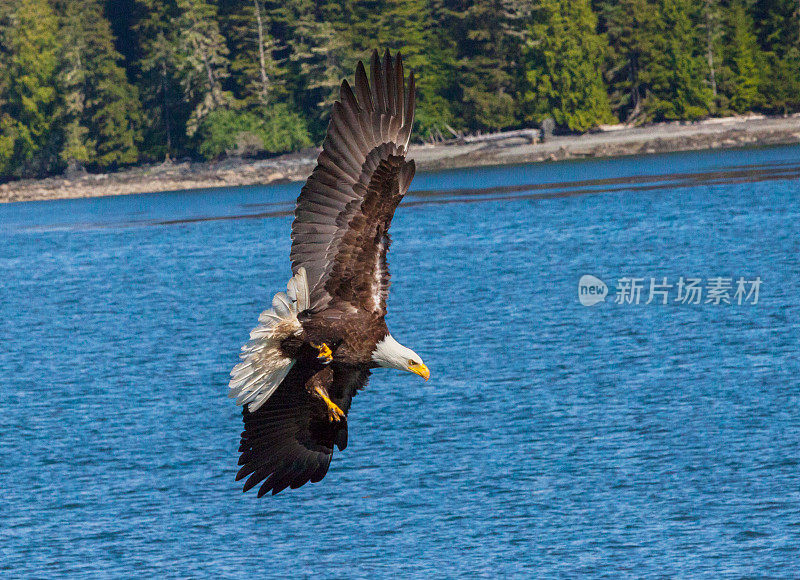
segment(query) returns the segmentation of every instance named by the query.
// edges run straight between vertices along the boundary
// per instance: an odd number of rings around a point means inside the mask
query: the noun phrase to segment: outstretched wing
[[[296,488],[308,482],[319,482],[327,473],[335,445],[342,451],[347,445],[347,421],[335,423],[329,421],[325,404],[310,392],[306,383],[319,384],[326,389],[332,400],[347,414],[353,395],[366,384],[370,372],[349,369],[331,365],[316,373],[311,372],[305,365],[298,363],[289,373],[275,392],[262,407],[251,413],[247,405],[243,410],[244,428],[241,437],[238,480],[248,477],[244,485],[245,492],[262,482],[258,492],[259,498],[271,490],[274,495],[287,487]]]
[[[303,188],[298,200],[292,231],[291,261],[294,273],[303,266],[308,274],[312,308],[322,308],[334,298],[347,301],[355,307],[384,315],[389,283],[386,255],[389,245],[388,231],[395,209],[408,189],[415,170],[413,161],[404,161],[412,126],[415,106],[413,71],[406,88],[401,55],[393,59],[387,50],[382,63],[376,50],[372,55],[370,84],[362,62],[357,65],[354,93],[347,81],[343,81],[339,100],[334,104],[328,131],[316,167]]]

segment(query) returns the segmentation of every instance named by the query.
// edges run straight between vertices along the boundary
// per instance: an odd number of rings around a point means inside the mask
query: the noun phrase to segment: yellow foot
[[[345,416],[344,412],[327,396],[323,390],[318,387],[316,390],[317,394],[321,397],[326,404],[327,408],[329,421],[333,423],[344,420]]]
[[[312,343],[310,345],[319,351],[317,358],[325,364],[329,364],[333,359],[333,354],[331,350],[325,342],[319,345]]]

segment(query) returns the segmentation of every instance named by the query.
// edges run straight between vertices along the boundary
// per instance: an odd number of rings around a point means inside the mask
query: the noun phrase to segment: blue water
[[[299,184],[0,205],[0,576],[301,577],[625,576],[796,577],[800,576],[800,147],[464,170],[422,174],[394,219],[389,328],[422,356],[433,373],[427,384],[410,374],[380,369],[353,403],[349,444],[321,483],[259,499],[234,482],[241,417],[226,395],[227,375],[258,314],[287,280],[291,205]],[[621,277],[664,278],[674,284],[681,277],[763,279],[757,304],[615,303],[612,296]],[[590,273],[609,284],[610,298],[589,309],[578,302],[577,281]]]

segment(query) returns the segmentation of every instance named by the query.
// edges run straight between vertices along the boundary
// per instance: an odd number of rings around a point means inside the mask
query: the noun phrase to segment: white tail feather
[[[249,409],[252,413],[265,403],[290,371],[295,361],[284,354],[280,347],[281,343],[293,333],[298,332],[303,329],[296,315],[309,307],[309,292],[305,270],[301,267],[287,285],[287,292],[276,294],[272,302],[273,309],[264,311],[259,317],[259,325],[251,331],[249,342],[242,347],[241,361],[233,368],[229,385],[229,398],[235,398],[238,405],[249,404]]]

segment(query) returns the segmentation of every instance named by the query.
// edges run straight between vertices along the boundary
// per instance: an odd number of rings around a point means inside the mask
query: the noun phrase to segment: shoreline
[[[554,136],[541,143],[537,141],[538,130],[532,129],[454,139],[435,145],[411,145],[408,156],[416,161],[418,171],[424,171],[495,165],[504,165],[573,159],[614,157],[688,151],[796,144],[800,143],[800,114],[789,117],[767,117],[759,116],[714,118],[694,123],[666,123],[637,127],[611,126],[605,130],[576,136]],[[318,149],[307,150],[258,161],[229,159],[218,162],[186,162],[148,165],[106,174],[86,174],[71,178],[59,177],[11,182],[0,185],[0,203],[109,196],[209,188],[275,184],[305,180],[315,165]]]

